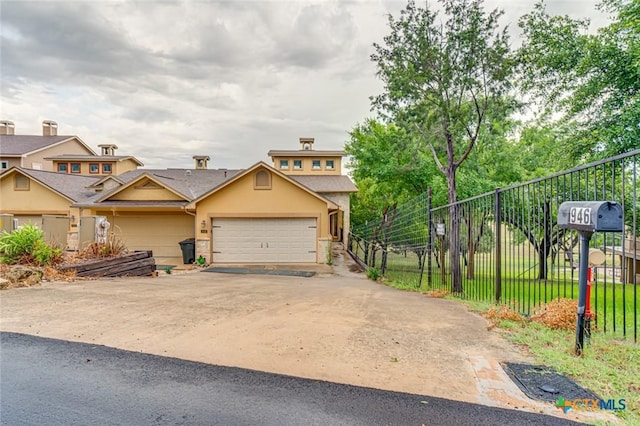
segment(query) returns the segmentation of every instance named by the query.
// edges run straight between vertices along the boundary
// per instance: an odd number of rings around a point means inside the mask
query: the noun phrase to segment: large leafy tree
[[[611,24],[598,30],[597,34],[588,34],[589,21],[572,19],[566,16],[552,16],[547,13],[543,2],[537,3],[532,12],[522,17],[519,23],[523,33],[523,44],[517,53],[521,66],[522,88],[541,108],[541,116],[556,126],[562,126],[565,134],[563,153],[574,161],[583,161],[619,154],[640,146],[640,66],[640,0],[605,0],[601,6],[615,17]]]
[[[460,249],[460,221],[457,204],[456,178],[458,169],[470,155],[484,130],[494,122],[503,119],[510,111],[510,105],[504,101],[508,98],[512,65],[506,29],[499,29],[498,20],[503,12],[496,10],[486,13],[481,0],[441,0],[445,19],[439,20],[437,11],[429,7],[419,7],[411,0],[398,18],[389,17],[390,34],[385,37],[383,44],[376,44],[372,59],[377,65],[377,75],[384,83],[384,92],[373,99],[374,106],[381,114],[407,126],[418,135],[420,143],[416,145],[419,152],[429,152],[438,168],[446,178],[450,220],[449,227],[449,252],[453,292],[463,292],[459,259]]]
[[[383,123],[370,119],[357,126],[350,133],[350,139],[345,148],[350,157],[351,174],[359,190],[353,197],[352,221],[356,226],[365,222],[378,220],[387,207],[399,204],[427,191],[427,188],[433,184],[433,175],[438,173],[429,157],[417,152],[412,148],[415,144],[410,134],[394,123]]]

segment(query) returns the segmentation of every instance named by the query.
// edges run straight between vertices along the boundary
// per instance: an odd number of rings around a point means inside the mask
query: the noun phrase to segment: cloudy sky
[[[367,0],[341,1],[10,1],[0,0],[1,78],[0,118],[14,121],[16,134],[40,134],[43,119],[57,120],[60,134],[76,134],[95,150],[98,144],[117,143],[119,155],[134,155],[149,168],[192,167],[192,155],[210,155],[210,167],[245,168],[260,160],[269,161],[268,149],[298,149],[298,137],[316,137],[315,149],[342,149],[351,128],[371,115],[369,97],[380,93],[382,86],[375,76],[375,66],[369,59],[374,41],[379,43],[388,32],[387,14],[397,15],[406,3],[402,1]],[[604,25],[607,19],[595,9],[596,0],[546,0],[550,13],[592,18],[592,28]],[[510,25],[513,45],[517,44],[517,19],[533,7],[534,0],[485,0],[487,8],[499,7],[505,10],[503,25]]]

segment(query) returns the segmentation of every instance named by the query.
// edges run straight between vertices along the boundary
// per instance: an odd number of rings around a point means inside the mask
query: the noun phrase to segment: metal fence
[[[555,298],[578,298],[579,239],[576,232],[559,228],[557,224],[558,206],[565,201],[587,201],[612,200],[620,204],[624,212],[625,231],[621,233],[594,233],[590,246],[604,253],[604,263],[594,267],[590,298],[595,326],[602,331],[632,338],[637,342],[640,323],[638,312],[640,297],[640,206],[637,188],[639,169],[640,149],[622,155],[569,170],[550,176],[495,191],[449,205],[432,208],[430,193],[424,194],[403,205],[390,207],[379,221],[354,227],[349,238],[348,249],[357,260],[369,268],[374,268],[397,285],[424,290],[451,290],[457,262],[460,279],[457,293],[463,298],[507,304],[525,315],[530,315],[541,305]],[[450,252],[452,229],[458,229],[459,253]]]

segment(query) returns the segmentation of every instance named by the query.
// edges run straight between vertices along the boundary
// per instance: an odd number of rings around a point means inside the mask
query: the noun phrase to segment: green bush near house
[[[62,252],[59,248],[53,247],[44,240],[44,232],[32,224],[27,224],[9,234],[4,230],[0,236],[0,262],[10,264],[34,264],[40,266],[55,264],[61,260]]]

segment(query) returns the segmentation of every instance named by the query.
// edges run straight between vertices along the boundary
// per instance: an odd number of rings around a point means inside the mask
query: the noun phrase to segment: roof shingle
[[[69,139],[74,138],[74,136],[46,136],[24,135],[0,135],[0,155],[5,156],[18,156],[26,154]]]

